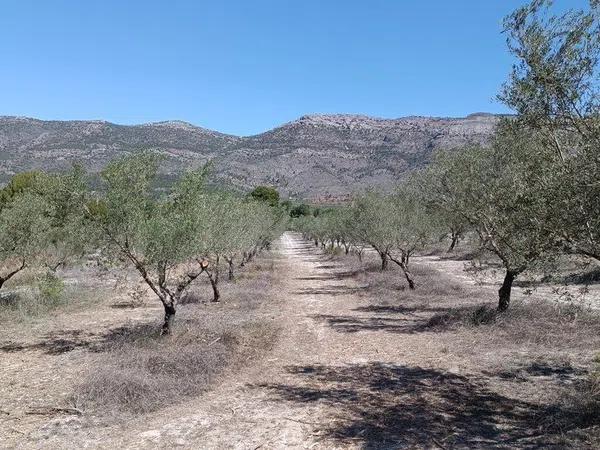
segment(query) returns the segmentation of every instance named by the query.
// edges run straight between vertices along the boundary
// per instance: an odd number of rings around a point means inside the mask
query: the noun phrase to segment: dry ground
[[[584,310],[545,303],[515,302],[513,315],[499,319],[479,305],[495,303],[495,286],[477,286],[442,268],[433,260],[421,260],[415,270],[419,290],[409,293],[397,271],[378,273],[375,259],[358,265],[353,258],[325,256],[294,233],[286,233],[269,257],[276,276],[250,297],[259,299],[253,308],[240,308],[238,302],[184,307],[180,323],[198,314],[207,316],[202,325],[214,334],[205,336],[204,351],[219,336],[239,330],[241,336],[232,351],[237,356],[214,373],[205,388],[162,408],[150,407],[144,413],[119,409],[107,414],[105,404],[86,406],[81,413],[65,411],[39,415],[26,414],[37,406],[69,406],[75,392],[82,393],[81,380],[95,380],[90,374],[124,356],[123,347],[102,352],[112,329],[155,320],[158,309],[111,310],[105,305],[62,314],[24,330],[16,325],[3,329],[0,341],[2,410],[0,438],[6,448],[208,448],[213,449],[336,448],[595,448],[597,431],[589,414],[580,414],[567,395],[585,377],[600,343],[600,319]],[[245,342],[243,328],[251,323],[279,332],[276,340],[272,334]],[[243,298],[245,291],[231,291],[234,300]],[[224,324],[211,329],[211,320]],[[135,353],[135,345],[124,349]]]

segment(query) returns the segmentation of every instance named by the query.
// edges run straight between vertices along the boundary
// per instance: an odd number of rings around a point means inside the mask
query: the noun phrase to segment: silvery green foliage
[[[589,7],[583,10],[573,10],[561,15],[553,14],[551,0],[537,0],[517,10],[505,19],[509,48],[518,60],[500,96],[501,100],[518,113],[517,120],[519,124],[538,131],[543,144],[557,153],[559,158],[549,172],[555,183],[548,186],[548,196],[553,198],[551,222],[556,236],[560,237],[569,250],[600,260],[600,111],[600,5],[598,1],[589,1]]]
[[[158,194],[155,188],[160,157],[147,151],[113,161],[102,173],[103,188],[96,197],[86,203],[87,219],[94,229],[99,243],[116,260],[122,260],[132,264],[165,307],[164,333],[169,333],[175,312],[175,306],[190,284],[203,273],[207,273],[213,282],[218,281],[218,256],[235,254],[250,248],[254,250],[273,237],[281,218],[268,205],[258,202],[250,202],[227,194],[210,192],[205,188],[206,168],[188,172],[181,177],[168,194]],[[213,264],[205,265],[208,259],[213,259]]]
[[[552,188],[557,182],[551,169],[557,164],[558,155],[540,140],[538,134],[521,128],[513,122],[507,121],[500,129],[491,148],[473,147],[457,152],[439,154],[423,176],[423,190],[428,190],[430,199],[435,197],[442,208],[454,208],[456,213],[466,221],[479,236],[482,247],[498,256],[506,270],[505,286],[501,299],[500,309],[506,309],[510,300],[510,288],[515,277],[533,266],[550,260],[559,249],[559,239],[553,226],[554,202]]]
[[[375,191],[369,191],[355,198],[352,205],[352,214],[350,234],[358,241],[366,243],[372,247],[382,255],[387,254],[393,247],[396,241],[396,231],[395,212],[392,210],[393,204],[390,200],[389,196]]]
[[[45,243],[51,229],[51,219],[48,205],[41,196],[29,192],[18,196],[0,212],[0,256],[3,262],[13,259],[27,262],[38,254]]]
[[[9,278],[27,265],[43,264],[52,269],[65,262],[67,258],[82,251],[83,216],[77,206],[83,194],[83,186],[81,173],[77,168],[63,175],[49,175],[37,172],[25,190],[17,193],[4,203],[0,213],[0,259],[6,270],[0,273],[0,286]]]
[[[411,255],[416,251],[426,247],[436,237],[440,234],[443,226],[438,215],[432,214],[424,205],[419,196],[419,191],[417,187],[410,183],[405,182],[399,186],[391,196],[389,196],[390,208],[389,213],[393,215],[394,225],[394,243],[392,250],[400,253],[407,257]]]
[[[535,134],[520,131],[516,127],[510,126],[498,134],[491,149],[475,147],[458,152],[439,154],[429,170],[429,188],[439,196],[439,200],[455,208],[457,213],[467,221],[478,234],[482,245],[501,259],[507,269],[520,273],[542,257],[551,253],[556,247],[556,242],[548,227],[552,200],[548,195],[547,187],[554,182],[545,173],[555,163],[555,155],[542,145]]]

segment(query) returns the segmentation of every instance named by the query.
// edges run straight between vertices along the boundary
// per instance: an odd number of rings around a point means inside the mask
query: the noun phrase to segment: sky
[[[464,116],[474,112],[509,112],[495,98],[512,65],[501,26],[502,18],[525,1],[521,0],[181,0],[89,0],[0,0],[0,115],[29,116],[48,120],[93,119],[129,124],[168,120],[182,120],[226,133],[247,135],[259,133],[309,113],[350,113],[392,118],[410,115]],[[582,0],[568,0],[569,5],[581,4]]]

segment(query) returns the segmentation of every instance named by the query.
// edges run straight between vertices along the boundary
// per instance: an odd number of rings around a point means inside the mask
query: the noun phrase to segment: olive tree
[[[203,247],[202,234],[198,232],[204,224],[203,218],[193,214],[201,197],[205,172],[201,170],[187,173],[178,181],[170,195],[158,195],[154,189],[159,160],[156,154],[145,152],[114,160],[101,172],[102,190],[84,206],[89,224],[94,227],[99,244],[116,260],[124,260],[134,267],[164,307],[164,318],[161,333],[170,335],[178,302],[191,283],[207,269],[204,261],[199,261],[197,257]]]
[[[560,238],[570,251],[600,260],[600,183],[598,179],[600,167],[600,3],[596,0],[590,0],[587,8],[555,15],[551,0],[535,0],[513,12],[504,21],[509,49],[518,59],[499,97],[506,104],[517,113],[516,121],[524,127],[536,130],[545,146],[556,153],[558,160],[550,173],[557,174],[554,185],[549,187],[555,200],[550,206],[554,212],[550,218],[554,234]]]
[[[391,250],[396,243],[395,219],[394,214],[389,196],[373,191],[369,191],[354,198],[352,206],[351,227],[350,234],[355,240],[366,243],[374,249],[378,254],[381,260],[381,270],[386,270],[388,266],[389,256]]]
[[[446,253],[452,253],[456,246],[469,230],[469,225],[467,221],[453,202],[453,198],[447,196],[444,190],[444,186],[439,184],[435,178],[437,175],[435,171],[429,170],[421,170],[413,173],[409,178],[407,183],[413,190],[416,200],[417,198],[420,206],[427,214],[428,218],[437,225],[443,239],[449,236],[451,241]]]
[[[220,265],[223,259],[228,263],[228,277],[231,281],[234,277],[234,260],[245,253],[244,265],[250,259],[273,238],[277,228],[277,224],[284,213],[280,211],[276,213],[277,208],[269,207],[266,202],[246,200],[224,192],[214,192],[202,196],[192,212],[202,224],[199,228],[201,247],[199,251],[199,259],[210,261],[205,271],[213,290],[213,301],[218,301],[220,297],[219,285],[220,275]]]
[[[51,226],[51,222],[47,204],[41,196],[29,193],[25,193],[16,197],[0,211],[0,258],[2,269],[0,273],[0,289],[10,279],[38,257],[46,245]]]
[[[221,258],[237,249],[236,244],[239,237],[238,223],[240,210],[234,198],[224,193],[212,193],[202,195],[192,212],[197,218],[199,224],[198,231],[201,235],[198,259],[205,262],[206,268],[205,272],[210,282],[213,292],[213,301],[218,302],[220,298],[219,283]]]
[[[390,202],[390,210],[387,212],[393,216],[393,235],[394,243],[388,252],[389,259],[401,267],[410,289],[415,289],[415,282],[410,270],[410,257],[417,251],[426,247],[434,236],[439,233],[439,223],[436,216],[430,214],[421,202],[414,185],[403,182],[389,198]]]
[[[81,171],[76,168],[70,172],[60,175],[50,175],[40,172],[28,172],[17,174],[1,192],[0,221],[0,263],[6,271],[0,273],[0,288],[11,278],[29,265],[35,264],[44,265],[53,271],[65,262],[67,258],[83,248],[81,238],[86,234],[83,230],[83,215],[75,206],[82,198],[84,187]]]
[[[547,166],[553,166],[557,154],[548,150],[533,133],[525,131],[506,121],[496,136],[491,148],[472,147],[456,152],[439,154],[427,171],[423,187],[440,196],[440,200],[456,207],[456,212],[462,216],[478,234],[482,247],[496,255],[501,260],[506,272],[499,294],[498,310],[507,310],[510,303],[512,284],[517,276],[540,261],[551,256],[556,248],[556,241],[549,229],[549,217],[552,213],[551,204],[553,200],[547,187],[554,182],[548,176]]]

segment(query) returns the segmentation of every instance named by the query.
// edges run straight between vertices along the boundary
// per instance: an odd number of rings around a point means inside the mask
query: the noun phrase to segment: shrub
[[[297,218],[303,216],[307,216],[311,215],[311,210],[310,206],[304,203],[301,204],[294,207],[290,210],[290,216],[293,218]]]
[[[59,305],[64,299],[65,285],[62,279],[54,274],[49,272],[38,281],[39,299],[48,305]]]

